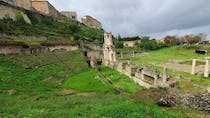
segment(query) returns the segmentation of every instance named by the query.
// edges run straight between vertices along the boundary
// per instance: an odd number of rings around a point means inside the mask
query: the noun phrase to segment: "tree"
[[[177,36],[166,36],[164,39],[164,43],[168,45],[176,45],[180,44],[180,39],[178,38],[175,37]]]

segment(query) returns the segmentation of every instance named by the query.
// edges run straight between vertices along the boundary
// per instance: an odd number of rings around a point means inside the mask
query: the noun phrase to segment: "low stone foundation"
[[[160,73],[155,70],[151,68],[140,67],[132,65],[129,61],[120,61],[116,62],[111,62],[107,65],[105,66],[108,66],[128,76],[133,79],[134,82],[139,84],[140,85],[146,87],[144,88],[149,88],[166,87],[170,87],[176,83],[175,81],[172,81],[170,77],[167,73],[167,68],[166,70],[165,68],[163,73]],[[145,77],[146,76],[153,78],[155,80],[152,83],[152,84],[147,81]],[[114,63],[114,65],[112,64],[110,63]]]

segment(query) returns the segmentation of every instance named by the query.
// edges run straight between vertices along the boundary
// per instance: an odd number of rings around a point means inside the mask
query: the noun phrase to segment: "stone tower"
[[[113,46],[112,38],[112,34],[110,33],[105,33],[104,35],[104,39],[103,52],[104,56],[103,61],[104,65],[109,65],[113,66],[114,64],[115,61],[116,63],[116,52],[114,44]]]

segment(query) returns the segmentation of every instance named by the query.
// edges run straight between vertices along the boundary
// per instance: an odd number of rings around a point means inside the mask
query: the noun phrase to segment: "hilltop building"
[[[57,11],[59,10],[57,10],[46,0],[32,0],[32,7],[36,10],[47,15],[55,17],[59,17],[59,14],[61,14]]]
[[[77,21],[77,13],[72,11],[61,11],[63,12],[59,12],[71,20]]]
[[[98,29],[102,29],[102,24],[97,20],[90,16],[85,16],[81,19],[82,21],[82,23],[90,27]]]

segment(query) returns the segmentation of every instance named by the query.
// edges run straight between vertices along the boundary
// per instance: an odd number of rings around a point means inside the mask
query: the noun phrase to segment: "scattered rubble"
[[[206,93],[198,93],[194,94],[191,94],[184,96],[182,102],[183,100],[183,103],[189,106],[194,109],[207,112],[210,113],[210,94]]]
[[[165,95],[160,98],[160,99],[157,103],[159,106],[164,107],[172,107],[176,105],[177,103],[177,99],[175,95]]]

